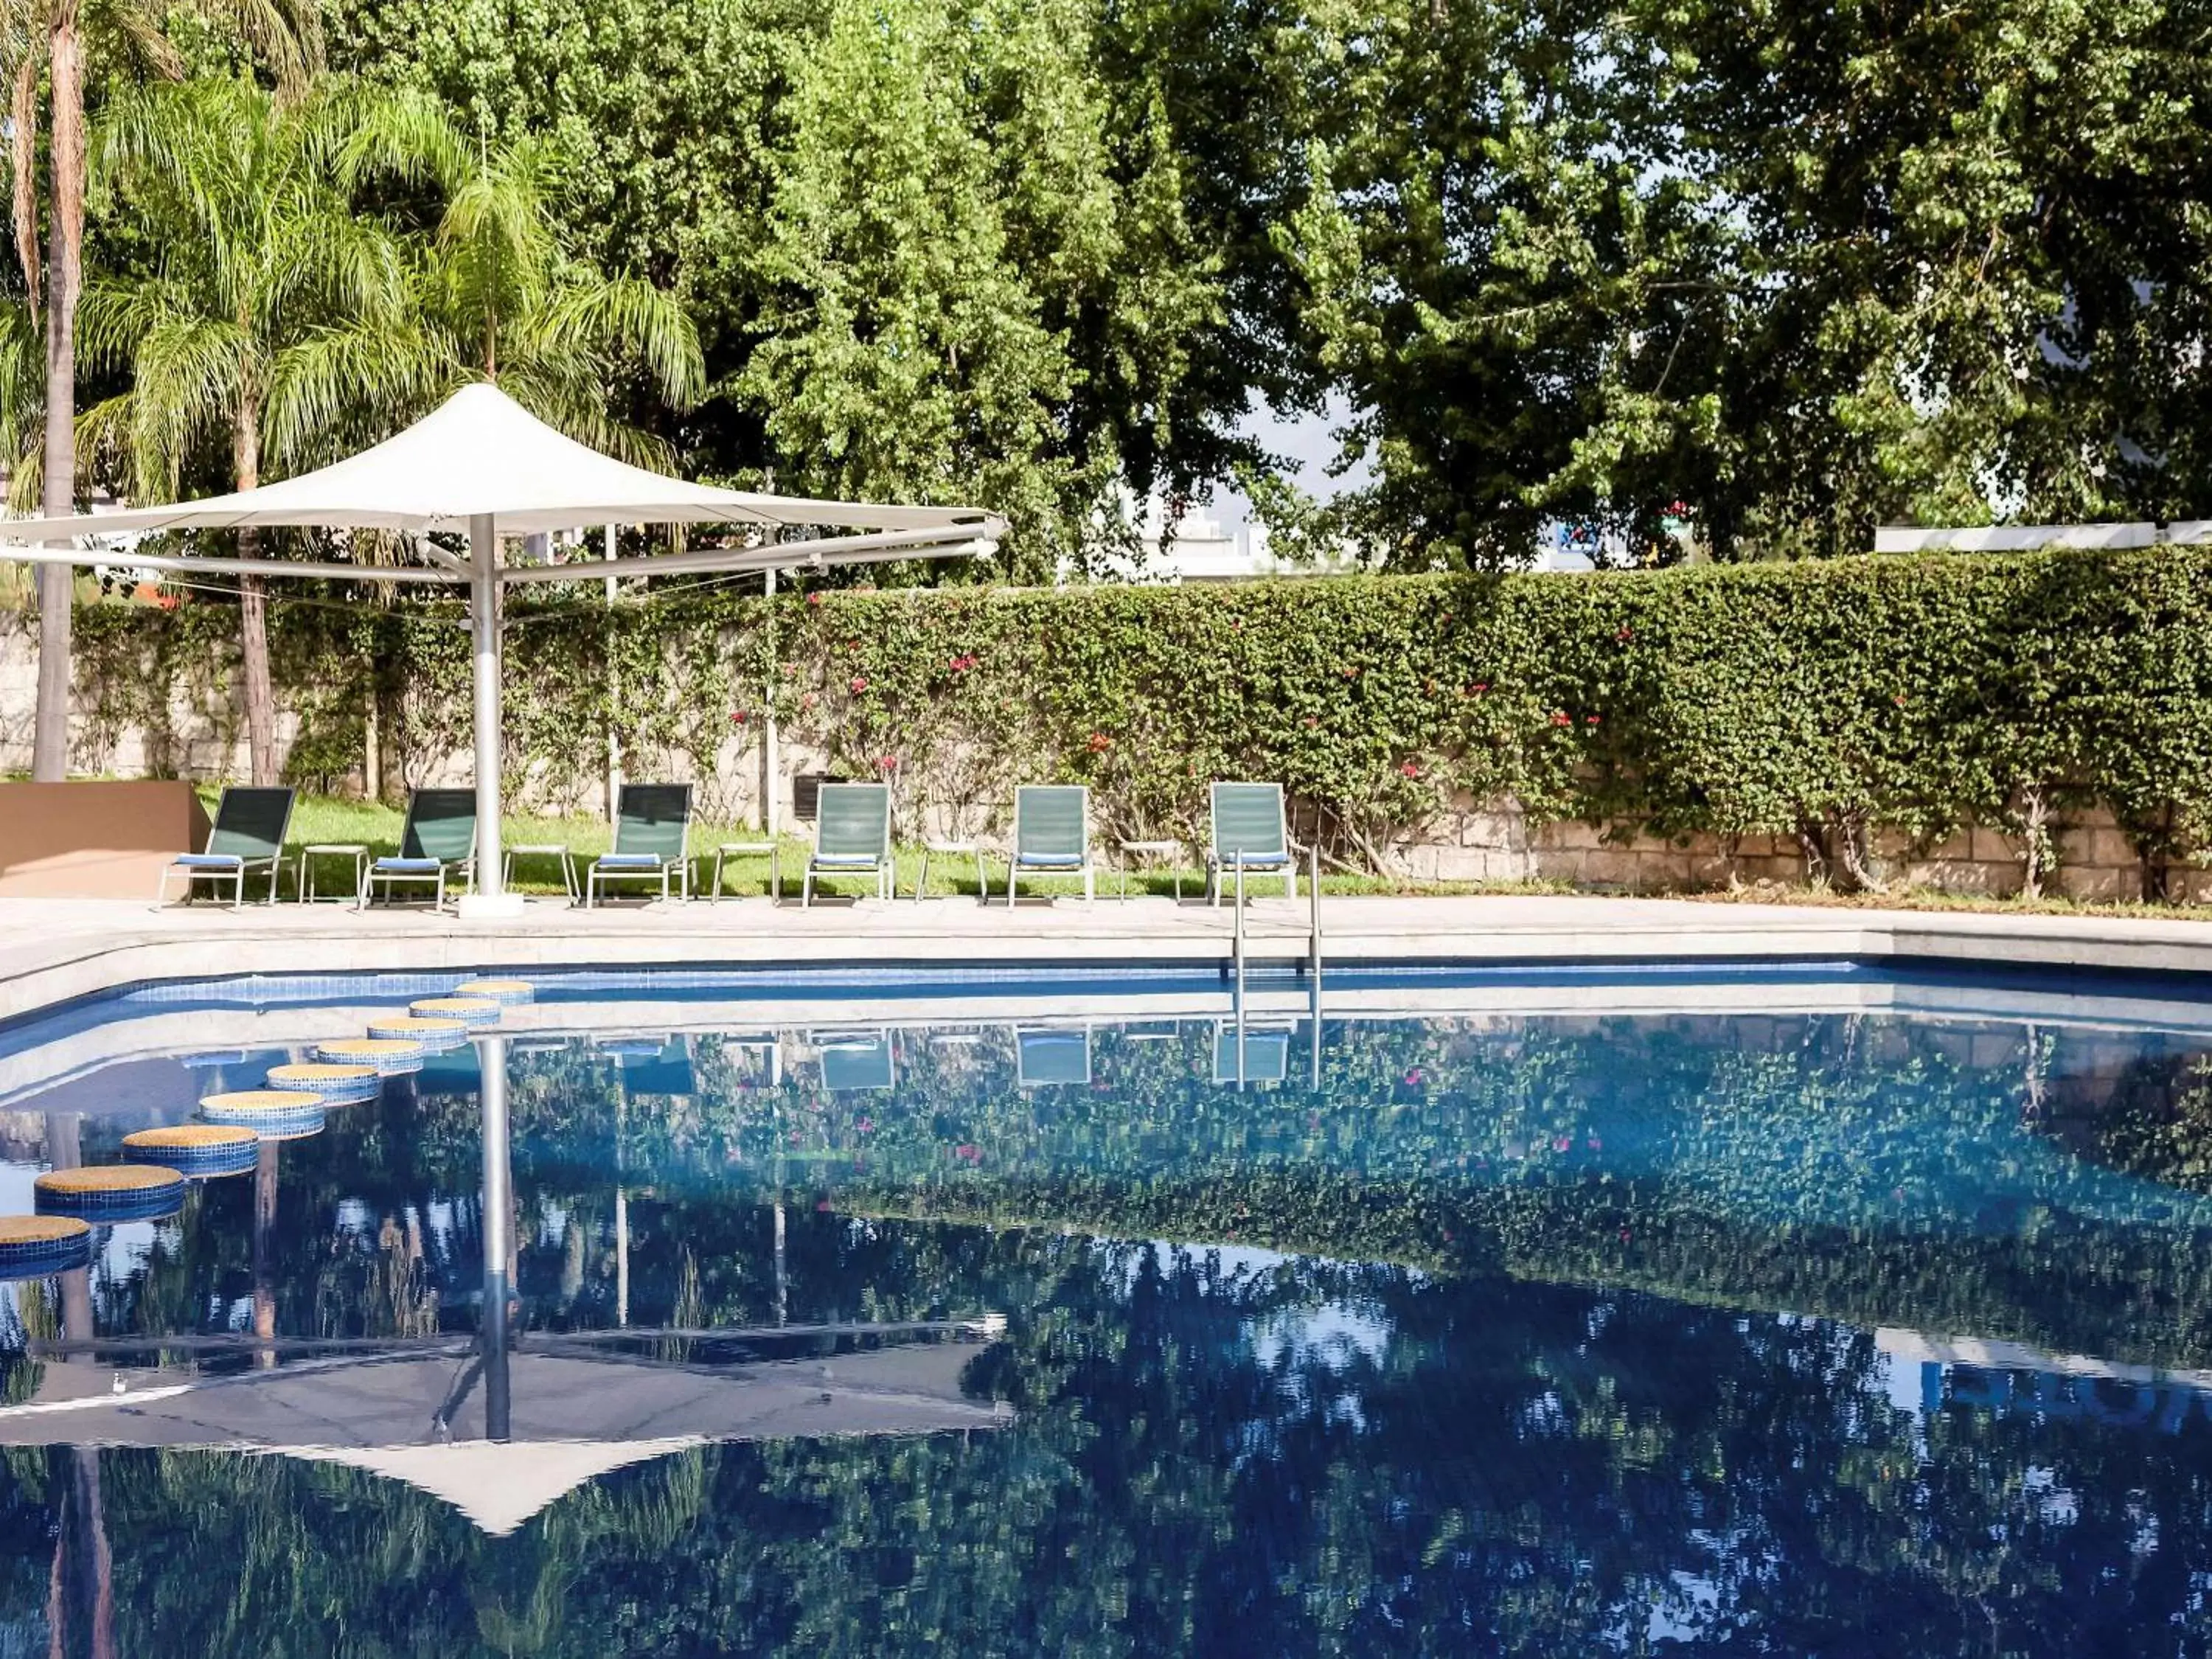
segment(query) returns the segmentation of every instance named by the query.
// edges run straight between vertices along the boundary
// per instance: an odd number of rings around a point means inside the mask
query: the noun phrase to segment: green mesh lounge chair
[[[1279,875],[1285,880],[1287,896],[1296,899],[1295,853],[1287,834],[1283,792],[1279,783],[1215,782],[1211,788],[1212,841],[1206,854],[1207,899],[1210,904],[1218,904],[1224,885],[1232,881],[1240,861],[1244,875]]]
[[[365,908],[381,883],[388,902],[397,884],[420,884],[434,888],[434,908],[443,909],[448,875],[474,886],[477,819],[474,790],[459,788],[416,789],[411,793],[398,854],[375,860],[368,868],[356,908]]]
[[[1086,903],[1094,897],[1094,873],[1089,839],[1088,790],[1085,786],[1024,786],[1016,791],[1015,823],[1007,891],[1007,908],[1013,908],[1018,878],[1022,872],[1082,874]]]
[[[808,908],[817,878],[837,875],[870,874],[876,878],[878,897],[889,900],[893,866],[890,854],[889,786],[879,783],[824,783],[819,791],[815,845],[802,880],[802,908]]]
[[[265,870],[270,884],[267,902],[273,903],[295,793],[289,787],[230,787],[224,790],[205,848],[200,853],[182,854],[163,868],[157,889],[156,908],[167,902],[167,887],[172,872],[182,872],[185,877],[185,896],[188,902],[198,881],[233,884],[233,909],[242,908],[244,881],[249,873]]]
[[[680,895],[688,901],[690,891],[688,833],[692,788],[687,784],[625,784],[621,792],[613,850],[594,860],[586,871],[586,905],[592,908],[603,884],[623,880],[659,882],[662,900],[668,898],[672,877],[678,880]]]
[[[1088,1085],[1091,1081],[1091,1030],[1085,1027],[1018,1029],[1015,1034],[1018,1086],[1023,1088],[1060,1085]]]

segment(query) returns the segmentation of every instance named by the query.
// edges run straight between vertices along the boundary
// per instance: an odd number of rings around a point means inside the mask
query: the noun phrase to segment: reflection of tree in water
[[[1021,1405],[1008,1429],[968,1437],[708,1448],[616,1474],[569,1495],[508,1540],[487,1539],[431,1498],[342,1468],[204,1453],[104,1455],[120,1650],[285,1650],[335,1627],[360,1651],[1144,1654],[1637,1651],[1656,1629],[1730,1651],[2071,1654],[2185,1650],[2212,1638],[2190,1586],[2212,1558],[2212,1422],[2199,1410],[2169,1434],[1950,1405],[1924,1418],[1894,1404],[1885,1358],[1865,1333],[1815,1320],[1689,1309],[1642,1295],[1296,1261],[1273,1265],[1035,1231],[993,1242],[1035,1297],[1014,1309],[1008,1343],[987,1352],[981,1383]],[[52,1547],[40,1527],[12,1519],[0,1535],[0,1596],[44,1595],[8,1557]],[[57,1501],[15,1466],[0,1518]],[[1345,1309],[1359,1310],[1358,1340],[1328,1340]]]
[[[2061,1091],[2049,1127],[2053,1136],[2079,1157],[2157,1182],[2202,1194],[2212,1194],[2212,1053],[2192,1050],[2131,1057],[2111,1072],[2070,1079],[2071,1087]]]
[[[692,1095],[626,1095],[614,1062],[579,1043],[512,1060],[521,1285],[530,1322],[558,1329],[616,1323],[627,1263],[635,1323],[725,1322],[967,1312],[1006,1301],[1005,1265],[898,1217],[1243,1243],[1455,1273],[1637,1285],[1694,1299],[2027,1340],[2115,1359],[2212,1365],[2212,1203],[2154,1178],[2168,1166],[2081,1158],[2085,1079],[2118,1076],[2121,1106],[2179,1063],[2135,1041],[2073,1030],[1834,1018],[1731,1020],[1480,1020],[1332,1023],[1323,1090],[1215,1088],[1210,1024],[1144,1043],[1103,1027],[1091,1036],[1092,1085],[1018,1088],[1008,1038],[947,1047],[900,1032],[897,1090],[831,1092],[811,1062],[792,1061],[773,1087],[757,1051],[708,1036],[691,1040]],[[333,1111],[328,1133],[283,1146],[269,1224],[255,1228],[256,1180],[205,1182],[132,1274],[97,1279],[102,1330],[207,1331],[263,1286],[279,1331],[310,1336],[407,1334],[465,1323],[479,1264],[475,1097],[391,1088],[375,1103]],[[781,1194],[788,1243],[779,1255],[772,1202]],[[2095,1124],[2130,1121],[2105,1101]]]

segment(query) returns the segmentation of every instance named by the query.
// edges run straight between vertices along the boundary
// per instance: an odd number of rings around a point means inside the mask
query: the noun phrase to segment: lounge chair
[[[1234,877],[1240,866],[1243,875],[1279,875],[1285,880],[1287,896],[1297,896],[1295,852],[1287,833],[1283,792],[1280,784],[1216,781],[1211,788],[1211,843],[1206,853],[1207,902],[1218,905],[1224,884]]]
[[[1081,873],[1086,903],[1094,898],[1094,872],[1089,838],[1089,791],[1084,785],[1025,786],[1016,790],[1014,832],[1007,887],[1007,905],[1013,908],[1017,879],[1021,873]]]
[[[376,859],[369,865],[358,896],[356,908],[365,908],[381,882],[388,902],[393,886],[402,884],[426,884],[434,888],[434,908],[443,909],[448,874],[474,886],[477,823],[475,792],[464,788],[423,788],[411,792],[397,854]]]
[[[876,877],[878,897],[889,900],[893,868],[890,852],[889,786],[879,783],[824,783],[819,791],[815,843],[802,880],[802,908],[811,906],[811,890],[818,876],[871,874]]]
[[[1215,1024],[1212,1081],[1218,1085],[1283,1083],[1287,1079],[1291,1042],[1295,1030],[1279,1024],[1240,1024],[1224,1019]]]
[[[689,900],[690,872],[687,842],[692,787],[687,784],[624,784],[619,798],[617,830],[613,849],[594,860],[586,871],[586,905],[591,908],[603,884],[622,880],[659,881],[662,901],[668,897],[672,876],[678,880],[681,896]]]
[[[286,787],[231,787],[224,789],[205,848],[201,853],[182,854],[163,868],[157,888],[156,909],[167,902],[167,884],[172,872],[184,872],[186,899],[189,902],[196,881],[231,882],[234,885],[233,909],[242,908],[244,881],[249,873],[265,870],[270,883],[267,903],[275,902],[295,791]]]

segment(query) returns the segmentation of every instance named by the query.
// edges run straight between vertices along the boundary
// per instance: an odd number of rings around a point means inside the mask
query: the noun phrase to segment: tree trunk
[[[256,575],[240,580],[240,633],[246,720],[252,785],[271,787],[278,781],[274,700],[269,659],[264,582]],[[235,488],[242,491],[258,487],[258,400],[250,385],[242,393],[234,430]],[[250,526],[238,532],[238,552],[242,558],[258,556],[258,532]]]
[[[64,3],[54,10],[50,33],[50,71],[52,99],[52,211],[49,230],[46,401],[42,508],[46,517],[66,515],[74,510],[74,325],[82,280],[85,150],[81,57],[75,4]],[[59,781],[67,775],[74,570],[68,565],[47,565],[40,569],[40,647],[33,775],[37,781]]]

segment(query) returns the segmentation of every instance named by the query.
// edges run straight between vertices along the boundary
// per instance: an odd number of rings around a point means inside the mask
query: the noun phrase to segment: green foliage
[[[598,778],[611,723],[638,774],[678,763],[706,773],[731,743],[748,750],[763,724],[774,617],[775,705],[790,735],[823,746],[848,775],[891,777],[905,822],[927,806],[1001,812],[1020,781],[1090,783],[1103,833],[1202,830],[1206,785],[1218,777],[1279,779],[1294,797],[1297,833],[1373,861],[1453,802],[1516,794],[1535,820],[1578,818],[1654,834],[1799,836],[1839,882],[1877,879],[1875,829],[1935,839],[1963,824],[2015,824],[2026,796],[2107,805],[2141,852],[2150,880],[2212,844],[2212,556],[2175,547],[2138,554],[1880,560],[1574,577],[1356,578],[1223,587],[843,592],[740,599],[724,589],[663,587],[613,610],[572,596],[514,610],[507,705],[509,769],[530,768],[553,799],[578,798]],[[301,605],[286,613],[276,675],[318,723],[357,721],[368,696],[382,697],[398,752],[428,760],[462,746],[468,716],[466,635],[451,609],[360,610]],[[83,695],[95,720],[166,720],[165,690],[211,629],[193,606],[172,615],[95,608],[83,616]]]

